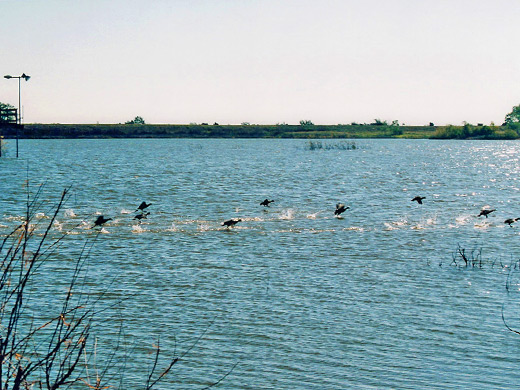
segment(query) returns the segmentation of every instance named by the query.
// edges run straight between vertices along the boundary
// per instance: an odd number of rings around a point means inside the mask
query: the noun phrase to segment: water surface
[[[356,140],[356,150],[309,150],[306,140],[242,140],[133,139],[129,140],[21,140],[19,159],[0,158],[0,234],[5,234],[23,216],[27,184],[32,194],[44,182],[40,219],[46,221],[62,189],[71,185],[71,196],[52,231],[68,232],[64,247],[44,276],[50,285],[60,286],[65,261],[71,262],[81,244],[96,237],[98,229],[89,229],[98,214],[113,218],[96,238],[89,262],[89,292],[110,291],[102,298],[105,305],[131,295],[105,316],[123,319],[126,340],[132,340],[134,349],[127,366],[129,389],[142,382],[158,334],[163,349],[181,354],[203,335],[165,381],[168,388],[201,388],[227,373],[238,361],[236,368],[219,386],[228,389],[514,389],[519,381],[520,337],[508,331],[502,320],[502,305],[509,324],[520,330],[518,288],[506,292],[505,285],[511,266],[519,257],[519,229],[503,223],[506,218],[520,217],[520,142],[505,141]],[[474,257],[481,255],[482,267],[456,267],[453,262],[458,245]],[[139,225],[134,219],[135,210],[142,200],[151,202],[149,218]],[[339,201],[350,206],[342,219],[334,218],[334,207]],[[231,218],[243,219],[234,229],[225,229],[220,223]],[[99,326],[100,338],[110,339],[116,331]],[[497,209],[489,218],[476,217],[483,207]],[[265,198],[276,200],[268,209],[258,205]],[[422,206],[410,200],[417,195],[427,196]]]

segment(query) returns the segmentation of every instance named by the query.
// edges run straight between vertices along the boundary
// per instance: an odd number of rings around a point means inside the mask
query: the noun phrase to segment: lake
[[[70,266],[85,242],[93,243],[84,290],[100,298],[99,306],[107,308],[94,330],[99,337],[98,361],[113,344],[122,321],[125,348],[130,348],[125,368],[125,389],[142,388],[158,337],[165,355],[185,354],[158,388],[202,388],[218,380],[236,366],[216,388],[236,389],[516,389],[520,380],[520,336],[507,330],[501,315],[513,329],[520,330],[519,226],[504,224],[505,219],[520,217],[520,141],[322,140],[329,148],[310,150],[309,141],[282,139],[111,139],[103,140],[20,140],[20,159],[14,159],[14,141],[8,142],[9,156],[0,158],[0,235],[5,236],[23,217],[28,187],[32,195],[42,186],[37,219],[43,224],[49,218],[62,190],[71,185],[70,196],[52,229],[53,235],[66,234],[61,247],[42,272],[31,301],[42,310],[52,311],[57,292],[64,292],[63,270]],[[152,203],[149,217],[138,224],[135,210],[142,201]],[[90,229],[100,214],[113,219],[101,228]],[[338,219],[333,213],[338,202],[351,207]],[[221,222],[235,217],[243,220],[228,230]],[[497,209],[486,218],[477,216],[482,208]],[[457,249],[476,263],[467,267]],[[275,200],[269,208],[259,205],[266,198]],[[426,197],[421,205],[410,200],[418,195]],[[354,141],[356,149],[341,148]]]

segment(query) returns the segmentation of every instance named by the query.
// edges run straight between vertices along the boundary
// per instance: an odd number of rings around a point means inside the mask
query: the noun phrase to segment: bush
[[[430,138],[439,139],[466,139],[470,138],[481,139],[491,139],[502,138],[494,129],[490,127],[485,125],[481,126],[474,126],[466,122],[462,127],[450,125],[446,127],[438,127],[434,133]]]
[[[375,119],[374,122],[370,123],[370,125],[377,126],[388,126],[388,125],[387,121],[383,121],[380,119]]]
[[[130,125],[135,124],[139,124],[144,125],[145,123],[144,119],[142,117],[138,116],[136,116],[133,120],[125,122],[125,124]]]
[[[512,111],[505,116],[505,124],[516,124],[520,123],[520,105],[518,105],[513,107]]]

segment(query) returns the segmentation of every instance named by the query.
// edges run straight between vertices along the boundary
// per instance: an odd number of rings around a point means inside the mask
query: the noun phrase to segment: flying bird
[[[509,218],[504,221],[504,223],[510,225],[508,226],[512,227],[512,224],[516,221],[520,220],[520,218]]]
[[[140,223],[142,219],[146,219],[147,217],[150,213],[151,212],[144,212],[140,214],[138,214],[132,219],[136,219],[139,220]]]
[[[348,209],[350,208],[350,207],[343,205],[345,204],[339,203],[337,204],[336,205],[336,211],[335,209],[334,214],[339,216],[340,215]]]
[[[476,217],[485,216],[487,219],[488,217],[488,215],[493,212],[497,210],[495,209],[483,209],[479,212],[481,213]]]
[[[112,218],[106,218],[102,215],[98,216],[92,227],[93,228],[97,226],[101,226],[105,223],[110,220],[112,220]]]
[[[241,219],[231,219],[223,222],[222,225],[227,227],[228,228],[229,228],[242,221]]]
[[[138,207],[135,211],[140,211],[138,210],[142,211],[151,205],[151,203],[147,204],[144,200]]]
[[[423,204],[422,200],[426,198],[426,197],[417,196],[415,197],[410,201],[417,201],[418,204]]]
[[[260,203],[260,205],[264,206],[265,207],[269,207],[270,203],[274,202],[274,200],[269,200],[266,198],[265,200]]]

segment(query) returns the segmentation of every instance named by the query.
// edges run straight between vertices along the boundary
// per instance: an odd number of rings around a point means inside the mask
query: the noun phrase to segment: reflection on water
[[[227,389],[369,389],[444,389],[448,388],[513,389],[520,378],[515,369],[520,361],[520,337],[506,330],[501,317],[502,304],[510,324],[520,326],[518,299],[504,288],[509,266],[519,257],[519,227],[510,227],[503,221],[520,216],[518,141],[358,140],[354,150],[309,150],[303,140],[167,140],[33,140],[20,142],[22,159],[0,158],[2,177],[0,184],[0,234],[4,234],[23,220],[27,178],[32,191],[46,182],[34,229],[40,235],[62,189],[71,185],[71,198],[53,226],[53,234],[68,234],[59,256],[70,260],[85,241],[93,239],[100,232],[89,259],[90,291],[102,291],[110,285],[105,304],[132,295],[110,315],[123,318],[127,337],[140,343],[127,369],[138,378],[143,375],[142,362],[149,354],[149,347],[159,333],[164,348],[186,348],[207,329],[205,335],[166,381],[190,388],[213,382],[239,362],[221,386]],[[459,245],[469,251],[482,249],[483,268],[459,268],[451,264]],[[136,221],[134,211],[142,201],[152,203],[148,218]],[[50,284],[56,283],[63,264],[56,260],[55,271],[45,276]],[[100,228],[91,229],[98,215],[113,218]],[[333,215],[337,202],[351,207],[338,218]],[[238,218],[243,221],[228,230],[221,222]],[[477,216],[483,207],[497,209],[487,218]],[[259,205],[265,198],[276,200],[269,208]],[[417,196],[425,196],[422,206],[410,200]],[[110,335],[111,330],[99,329],[100,334]]]

